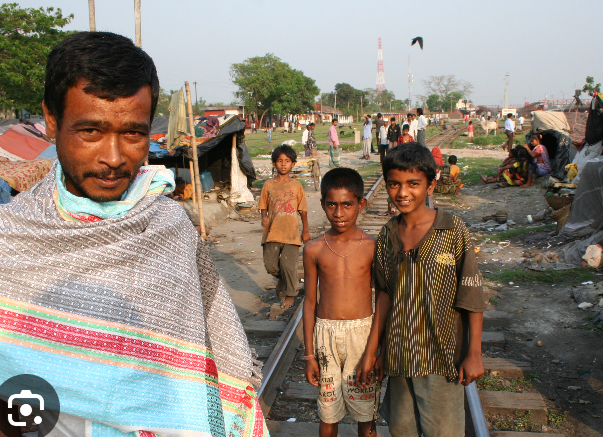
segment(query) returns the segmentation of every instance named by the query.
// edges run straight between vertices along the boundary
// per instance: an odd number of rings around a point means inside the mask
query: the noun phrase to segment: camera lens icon
[[[33,394],[30,390],[21,390],[20,394],[15,394],[9,397],[8,402],[8,407],[9,409],[13,407],[13,402],[16,400],[21,400],[34,399],[38,400],[40,406],[40,410],[44,410],[44,399],[41,395],[37,394]],[[33,408],[27,403],[23,403],[19,409],[20,415],[24,417],[28,417],[33,413]],[[26,426],[26,422],[23,422],[13,419],[13,414],[9,414],[8,417],[9,423],[13,426]],[[40,416],[36,416],[33,418],[33,422],[38,425],[42,422],[42,418]]]

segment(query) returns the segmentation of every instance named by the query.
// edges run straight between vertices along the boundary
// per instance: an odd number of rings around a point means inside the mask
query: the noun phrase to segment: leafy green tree
[[[41,103],[43,99],[43,91],[45,75],[45,68],[47,57],[53,47],[74,32],[67,32],[59,30],[71,22],[74,15],[63,16],[61,9],[47,8],[20,8],[17,3],[9,3],[0,5],[0,106],[7,108],[24,108],[35,113],[41,113]]]
[[[436,94],[432,94],[427,98],[426,103],[427,106],[430,111],[437,111],[440,107],[440,99],[438,95]]]
[[[442,110],[446,112],[456,110],[456,105],[463,96],[462,92],[458,91],[456,92],[452,92],[448,94],[442,99],[441,104]]]
[[[589,75],[586,79],[586,83],[583,88],[582,91],[588,94],[592,97],[594,96],[594,92],[600,93],[601,91],[601,83],[597,83],[595,86],[594,79],[594,78],[590,76]]]
[[[315,108],[314,104],[315,98],[320,92],[313,79],[306,76],[300,71],[294,69],[273,54],[269,53],[262,57],[251,57],[240,63],[232,64],[230,72],[233,83],[240,88],[234,93],[238,100],[244,103],[247,113],[256,113],[256,120],[258,113],[264,114],[269,111],[280,114],[295,113],[304,113]]]

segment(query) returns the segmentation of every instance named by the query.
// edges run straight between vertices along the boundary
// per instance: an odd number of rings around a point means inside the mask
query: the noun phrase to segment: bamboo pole
[[[135,35],[136,45],[137,47],[141,47],[141,4],[140,0],[134,0],[135,18]]]
[[[185,81],[185,85],[186,93],[190,135],[193,154],[193,158],[194,180],[196,191],[199,220],[201,238],[204,239],[207,237],[204,223],[202,201],[202,193],[198,163],[198,157],[195,132],[191,97],[189,81]]]
[[[94,0],[88,0],[89,10],[89,23],[90,31],[92,32],[96,31],[95,14],[95,4]]]
[[[196,210],[197,205],[196,196],[196,188],[195,186],[196,182],[194,176],[194,170],[193,161],[189,161],[190,172],[191,178],[191,182],[193,193],[192,191],[193,206]]]

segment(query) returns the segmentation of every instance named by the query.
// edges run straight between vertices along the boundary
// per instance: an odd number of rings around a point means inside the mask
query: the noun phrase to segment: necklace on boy
[[[326,238],[326,233],[322,235],[327,246],[332,252],[338,256],[343,258],[348,257],[352,255],[357,252],[357,251],[360,247],[362,243],[363,239],[364,232],[362,232],[360,242],[357,248],[351,253],[347,255],[341,255],[332,249],[328,242]]]

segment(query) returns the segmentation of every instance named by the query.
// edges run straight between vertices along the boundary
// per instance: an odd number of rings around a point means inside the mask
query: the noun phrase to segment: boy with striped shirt
[[[373,271],[376,294],[376,310],[365,352],[356,372],[356,380],[361,388],[371,381],[370,372],[374,369],[379,380],[386,372],[390,378],[381,414],[388,422],[391,436],[464,436],[464,386],[484,375],[481,352],[482,313],[485,309],[481,277],[468,231],[461,219],[448,212],[427,208],[425,198],[433,193],[435,185],[436,164],[429,150],[416,142],[390,151],[383,163],[383,171],[389,196],[400,213],[384,226],[378,238]],[[385,336],[378,359],[377,352],[384,330]]]

